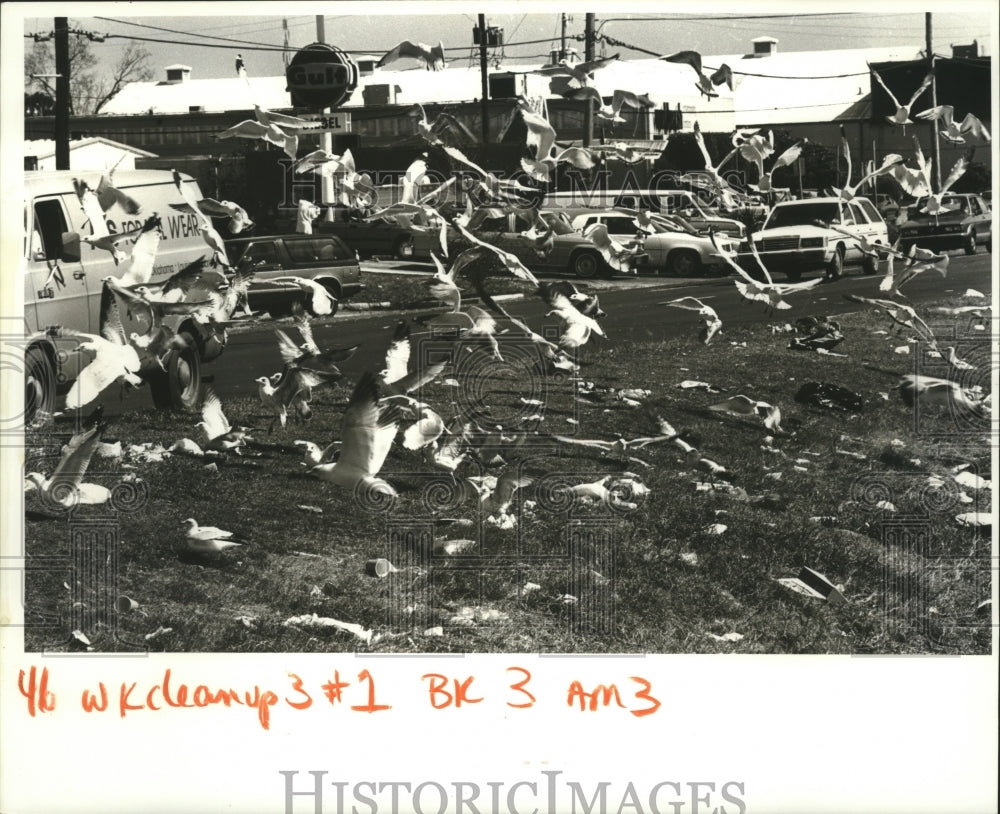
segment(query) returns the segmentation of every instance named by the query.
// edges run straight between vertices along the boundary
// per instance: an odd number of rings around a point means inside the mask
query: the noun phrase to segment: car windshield
[[[967,213],[968,211],[968,201],[966,197],[950,195],[942,198],[941,202],[943,209]],[[920,197],[910,208],[913,217],[932,217],[920,211],[927,206],[928,201],[928,197]]]
[[[840,223],[840,214],[838,202],[798,202],[794,205],[780,206],[775,207],[764,226],[767,229],[789,226],[813,225],[815,220],[819,220],[830,223]]]

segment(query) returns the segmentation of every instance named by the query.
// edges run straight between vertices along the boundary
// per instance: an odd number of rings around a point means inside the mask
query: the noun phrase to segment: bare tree
[[[153,72],[149,64],[151,55],[145,47],[134,41],[129,41],[109,73],[101,71],[99,57],[93,52],[92,43],[85,37],[69,35],[70,82],[70,115],[96,115],[127,83],[152,80]],[[55,86],[54,49],[51,41],[36,42],[25,54],[24,65],[25,92],[29,96],[38,91],[55,99]]]

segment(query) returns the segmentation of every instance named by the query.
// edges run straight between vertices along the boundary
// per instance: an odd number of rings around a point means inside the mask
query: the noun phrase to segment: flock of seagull
[[[448,220],[430,204],[442,187],[428,190],[426,151],[402,176],[400,202],[370,217],[423,212],[444,224],[427,291],[446,308],[418,319],[422,327],[453,338],[457,356],[471,355],[483,371],[504,361],[508,341],[528,342],[538,355],[532,374],[576,376],[576,398],[594,403],[610,398],[631,407],[647,404],[649,390],[600,388],[579,379],[579,353],[591,340],[607,342],[599,299],[568,282],[541,282],[521,260],[474,231],[484,216],[515,210],[518,187],[473,164],[456,146],[445,143],[450,128],[424,119],[419,129],[428,147],[475,171],[473,187],[488,206],[468,209],[450,220],[468,246],[453,256],[445,231]],[[212,253],[159,283],[151,282],[154,259],[163,233],[157,212],[149,214],[141,228],[119,235],[106,235],[103,213],[116,204],[137,215],[143,206],[114,188],[111,170],[92,188],[81,178],[75,188],[93,231],[84,241],[110,252],[123,272],[104,279],[99,336],[51,326],[49,336],[77,340],[79,350],[94,355],[66,396],[66,410],[82,410],[114,383],[140,384],[140,354],[149,354],[159,365],[186,342],[168,326],[168,317],[189,316],[222,337],[246,298],[254,268],[231,266],[212,218],[224,218],[234,235],[253,224],[239,204],[194,196],[177,171],[173,179],[184,201],[177,208],[196,214],[199,231]],[[456,484],[463,465],[477,464],[482,474],[464,477],[489,523],[505,530],[517,524],[517,492],[533,482],[517,465],[533,432],[500,424],[480,425],[481,415],[453,414],[422,399],[423,387],[447,375],[448,363],[413,366],[410,325],[402,322],[386,348],[384,370],[364,372],[354,385],[342,417],[339,437],[322,443],[295,439],[309,476],[366,500],[399,497],[382,470],[395,443]],[[344,377],[337,365],[350,358],[358,346],[322,349],[313,337],[310,318],[332,313],[333,298],[313,281],[290,275],[277,281],[302,290],[301,307],[294,318],[301,342],[275,328],[282,369],[255,380],[259,401],[272,417],[268,434],[312,418],[315,391],[336,386]],[[650,465],[634,454],[653,444],[669,443],[682,453],[685,464],[715,482],[735,480],[735,474],[685,441],[667,419],[655,416],[655,433],[637,438],[591,439],[559,434],[542,436],[557,445],[590,449],[622,466],[596,480],[559,486],[571,499],[628,508],[650,491],[639,474],[623,468]],[[893,247],[863,243],[861,249],[888,264],[879,289],[897,299],[845,296],[886,313],[895,331],[910,330],[955,369],[971,367],[938,342],[926,322],[905,302],[900,288],[924,270],[946,273],[948,257],[914,247],[907,255]],[[314,124],[255,106],[255,117],[222,133],[219,137],[262,138],[288,152],[298,171],[337,176],[344,198],[357,204],[371,191],[370,177],[357,171],[349,151],[337,157],[320,150],[298,159],[298,136]],[[83,481],[93,455],[115,454],[101,437],[107,426],[98,409],[68,443],[51,474],[28,473],[24,487],[57,507],[108,502],[108,489]],[[160,453],[217,459],[241,455],[259,430],[229,421],[217,393],[205,385],[198,424],[203,440],[182,438]],[[516,108],[527,129],[525,169],[541,180],[560,162],[593,166],[596,151],[558,147],[556,132],[524,99]],[[731,152],[714,166],[698,128],[695,133],[713,186],[721,195],[734,193],[718,170],[737,152],[758,165],[760,191],[770,190],[770,173],[795,161],[805,142],[793,145],[764,170],[764,161],[775,152],[772,133],[736,131]],[[773,312],[791,309],[787,296],[808,290],[821,281],[775,284],[751,240],[748,245],[761,273],[751,276],[732,255],[717,247],[733,271],[740,296]],[[524,319],[510,314],[488,291],[490,277],[510,276],[543,300],[562,326],[558,337],[546,338]],[[939,193],[931,193],[930,168],[916,141],[917,169],[907,169],[901,156],[888,156],[880,168],[852,186],[849,175],[838,195],[848,201],[871,174],[890,173],[910,192],[930,196],[927,212],[941,212],[941,196],[967,166],[962,158]],[[909,376],[898,387],[903,401],[964,406],[979,415],[989,414],[989,397],[969,392],[951,380]],[[709,408],[714,412],[758,420],[771,435],[784,435],[779,407],[739,393]],[[215,555],[243,544],[233,533],[188,519],[183,522],[188,552]],[[700,322],[699,340],[708,346],[724,327],[714,308],[689,295],[662,304],[696,313]],[[984,127],[967,119],[954,128],[952,108],[944,106],[916,115],[944,121],[944,139],[989,139]],[[421,59],[432,72],[445,67],[443,48],[404,42],[385,55],[379,65],[403,58]],[[613,241],[604,226],[587,233],[612,268],[627,267],[638,248]],[[580,98],[595,98],[587,78],[614,58],[578,65],[549,66],[541,72],[569,75]],[[732,71],[720,69],[705,77],[698,53],[686,50],[663,59],[692,65],[704,94],[722,83],[732,85]],[[540,254],[551,250],[552,227],[540,218],[527,236]],[[624,105],[644,107],[649,97],[617,91],[610,115],[616,116]],[[924,84],[892,120],[904,127]],[[637,233],[655,228],[656,215],[636,212]],[[983,319],[988,306],[968,306],[952,315]],[[471,284],[482,305],[465,304],[461,284]],[[122,310],[142,329],[124,334]],[[523,406],[543,410],[544,401],[520,398]],[[816,320],[828,338],[839,326]],[[130,257],[120,248],[126,239],[133,241]],[[463,386],[454,378],[443,378],[447,388]]]

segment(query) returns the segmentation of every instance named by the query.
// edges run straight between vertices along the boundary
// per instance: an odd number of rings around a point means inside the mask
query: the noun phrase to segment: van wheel
[[[27,349],[25,354],[24,371],[25,379],[24,420],[27,427],[41,411],[50,415],[54,412],[57,386],[55,370],[50,357],[43,347],[35,345]]]
[[[964,253],[967,255],[972,255],[976,254],[977,250],[976,235],[974,230],[969,232],[969,234],[964,241],[963,246]]]
[[[596,277],[602,270],[603,266],[603,258],[596,252],[585,250],[579,252],[572,257],[570,265],[573,273],[578,277],[584,279],[588,279]]]
[[[826,270],[828,278],[832,280],[836,280],[842,277],[844,260],[844,251],[842,247],[838,246],[831,260],[827,265]]]
[[[685,249],[677,249],[670,253],[667,259],[667,269],[671,274],[681,277],[689,277],[698,275],[701,270],[701,262],[697,253],[691,250]]]
[[[862,270],[865,275],[874,275],[878,273],[879,267],[878,258],[867,254],[862,261]]]
[[[191,333],[185,330],[178,335],[187,342],[186,347],[171,352],[165,362],[166,371],[157,371],[147,377],[155,407],[161,409],[176,409],[188,411],[195,411],[201,403],[201,361],[196,339]]]
[[[396,241],[393,247],[393,254],[396,259],[401,260],[407,260],[413,257],[413,237],[402,237]]]

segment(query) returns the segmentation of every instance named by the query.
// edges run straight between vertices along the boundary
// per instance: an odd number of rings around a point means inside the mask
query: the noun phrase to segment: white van
[[[99,335],[103,277],[121,277],[129,267],[129,258],[116,265],[110,252],[79,240],[92,233],[74,186],[74,179],[85,181],[92,190],[97,188],[102,173],[94,171],[25,172],[23,267],[25,271],[24,313],[29,333],[25,356],[25,419],[29,422],[37,410],[54,411],[57,393],[67,390],[90,357],[75,351],[77,342],[46,336],[46,328],[57,326]],[[213,254],[197,229],[197,215],[173,208],[184,203],[169,171],[146,170],[114,173],[114,185],[140,204],[139,214],[131,215],[117,202],[103,213],[109,233],[118,233],[139,227],[154,213],[160,217],[163,236],[156,255],[151,282],[159,282],[203,256],[209,262]],[[143,378],[149,383],[156,406],[193,409],[200,401],[201,364],[217,357],[224,347],[205,327],[188,318],[170,325],[180,334],[186,334],[188,348],[170,353],[161,369],[155,360],[140,352]],[[180,176],[198,198],[203,197],[197,183],[188,176]],[[130,331],[130,319],[124,308],[120,310],[126,334]],[[119,245],[129,255],[130,241]]]

